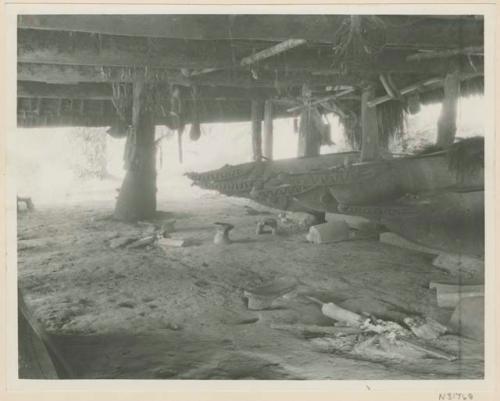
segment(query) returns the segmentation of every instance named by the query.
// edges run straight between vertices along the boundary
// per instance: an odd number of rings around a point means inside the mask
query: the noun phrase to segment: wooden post
[[[263,151],[263,155],[266,159],[271,160],[273,159],[273,104],[271,100],[266,100],[264,110],[264,136]]]
[[[253,158],[256,161],[261,160],[262,156],[262,102],[257,100],[252,100],[251,105],[252,136]]]
[[[152,113],[144,102],[147,89],[143,77],[133,82],[132,126],[128,133],[127,141],[125,149],[125,167],[127,171],[115,206],[114,217],[119,220],[134,221],[152,217],[156,211],[156,179],[155,156],[155,127]]]
[[[361,147],[362,135],[361,119],[360,110],[353,111],[344,121],[343,124],[344,124],[345,136],[349,145],[350,145],[353,151],[359,151]]]
[[[458,72],[448,73],[444,82],[444,95],[441,112],[438,122],[438,126],[437,145],[443,147],[450,146],[454,142],[456,131],[456,124],[457,106],[460,89],[460,80]]]
[[[320,130],[322,125],[321,120],[321,116],[316,108],[312,104],[311,100],[312,92],[310,88],[306,83],[302,87],[302,96],[305,100],[305,103],[300,116],[299,131],[298,148],[297,157],[304,157],[317,156],[320,154],[321,140],[322,134]]]
[[[178,159],[180,164],[184,163],[183,162],[183,150],[182,137],[183,131],[180,129],[177,130],[178,142]]]
[[[361,117],[362,133],[361,156],[361,161],[368,161],[377,160],[379,157],[379,141],[378,124],[376,107],[369,107],[368,102],[374,98],[374,88],[370,87],[363,90],[361,101]]]
[[[298,151],[297,153],[298,157],[309,157],[318,156],[320,153],[322,134],[321,130],[322,128],[321,116],[315,107],[305,107],[302,112],[300,117],[299,130]]]

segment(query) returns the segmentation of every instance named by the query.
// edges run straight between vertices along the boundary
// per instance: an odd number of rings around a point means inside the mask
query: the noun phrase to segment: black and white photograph
[[[432,13],[341,11],[310,6],[309,12],[260,11],[258,6],[242,11],[219,7],[216,13],[191,7],[180,12],[48,13],[19,12],[15,17],[15,91],[8,101],[15,104],[15,127],[7,133],[7,157],[12,185],[10,209],[14,218],[14,264],[17,304],[17,376],[19,380],[95,380],[222,381],[485,380],[485,290],[488,246],[487,209],[492,162],[484,142],[493,141],[491,100],[485,96],[485,73],[489,56],[485,42],[485,14],[456,12]]]

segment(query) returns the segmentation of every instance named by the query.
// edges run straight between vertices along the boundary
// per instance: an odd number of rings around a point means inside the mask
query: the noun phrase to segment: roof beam
[[[246,70],[217,71],[209,74],[187,77],[177,70],[162,68],[148,68],[146,72],[147,80],[185,86],[220,86],[249,88],[253,87],[274,88],[301,87],[304,82],[313,87],[317,87],[341,84],[354,85],[360,84],[354,75],[343,75],[333,69],[317,70],[311,73],[294,71],[289,72],[271,71],[257,69],[257,78]],[[20,62],[17,66],[17,80],[67,84],[83,82],[132,82],[136,73],[144,74],[144,68],[105,66],[87,66],[56,64],[30,63]],[[362,74],[364,78],[369,78],[370,74],[376,77],[381,73],[408,74],[414,74],[418,75],[425,71],[433,75],[444,75],[450,68],[452,62],[456,63],[456,59],[443,59],[406,62],[386,54],[382,54],[377,62],[376,66],[357,66],[356,71]],[[462,73],[483,72],[483,57],[470,57],[470,60],[464,59],[459,64]]]
[[[90,67],[117,67],[142,68],[166,75],[166,81],[188,85],[197,79],[201,82],[237,76],[235,72],[216,74],[222,70],[231,70],[240,69],[239,78],[243,76],[249,86],[259,85],[259,79],[251,79],[251,75],[240,67],[240,60],[249,53],[247,48],[235,48],[226,43],[210,43],[199,41],[162,40],[101,35],[21,29],[18,33],[18,62],[27,63],[40,63],[60,65],[78,65]],[[298,51],[293,49],[252,65],[252,69],[262,76],[267,72],[270,79],[268,84],[287,77],[288,82],[296,78],[302,79],[304,77],[292,77],[297,71],[315,73],[335,70],[334,52],[328,47],[313,48],[303,47]],[[404,73],[421,73],[425,71],[432,75],[445,74],[451,61],[460,59],[464,68],[468,68],[466,56],[460,55],[444,59],[412,61],[407,61],[405,52],[390,50],[384,50],[372,62],[361,65],[357,63],[347,64],[350,73],[361,73],[365,79],[370,74],[376,76],[383,72]],[[202,70],[206,68],[210,69],[212,73],[192,76],[182,74],[177,70],[186,69]],[[469,56],[479,60],[482,64],[482,57]],[[108,78],[120,80],[120,77]],[[305,83],[299,80],[298,85]],[[341,72],[335,71],[337,75]]]
[[[94,83],[76,84],[65,85],[63,84],[48,84],[37,82],[28,82],[18,81],[17,86],[17,98],[28,98],[71,99],[110,100],[112,97],[112,87],[108,84],[98,84]]]
[[[18,33],[18,62],[29,62],[78,65],[134,66],[141,66],[196,70],[208,68],[227,69],[239,67],[241,59],[248,55],[248,46],[232,46],[230,42],[224,41],[214,41],[214,42],[118,36],[38,30],[20,29]],[[332,65],[334,55],[330,48],[303,48],[301,52],[291,52],[273,57],[260,63],[258,66],[273,69],[301,70],[316,68],[327,68]],[[258,51],[263,44],[254,44]]]
[[[184,86],[221,86],[247,88],[275,88],[278,92],[282,87],[285,91],[287,87],[299,87],[306,83],[313,87],[333,85],[342,83],[346,84],[357,82],[353,77],[342,76],[338,74],[326,76],[314,76],[306,72],[292,72],[258,71],[256,78],[248,71],[219,71],[204,75],[193,76],[188,78],[178,71],[164,68],[148,68],[146,73],[148,81],[169,83]],[[67,84],[83,82],[95,82],[99,83],[110,82],[132,82],[136,73],[145,73],[145,69],[136,69],[131,67],[89,66],[55,64],[33,63],[20,62],[17,66],[17,80]]]
[[[49,84],[31,81],[18,81],[17,88],[17,96],[20,98],[77,99],[100,100],[111,100],[113,96],[112,84],[108,83],[90,83],[68,84]],[[211,100],[244,99],[248,100],[255,99],[267,99],[277,95],[276,91],[271,88],[246,88],[224,87],[209,87],[205,86],[197,89],[197,99]],[[182,97],[188,101],[193,98],[190,89],[184,87]],[[168,93],[170,88],[164,85],[158,88],[163,92]]]
[[[302,38],[309,41],[336,44],[338,40],[337,29],[348,15],[171,15],[160,15],[19,15],[18,20],[18,28],[29,28],[134,36],[203,40],[258,40],[279,42],[292,38]],[[434,16],[389,16],[379,15],[380,20],[387,22],[385,36],[388,44],[411,46],[416,44],[430,48],[465,46],[464,40],[471,42],[467,45],[481,45],[483,40],[483,18],[464,18],[458,16],[436,21]]]
[[[30,110],[30,99],[21,98],[17,111],[17,121],[19,127],[63,126],[86,126],[103,127],[118,124],[118,117],[111,102],[107,100],[85,100],[85,109],[83,113],[77,108],[62,107],[59,111],[55,111],[61,103],[61,99],[43,99],[39,110]],[[237,99],[230,100],[219,100],[208,102],[203,102],[198,109],[200,123],[250,121],[250,101]],[[159,112],[155,117],[155,125],[169,125],[173,122]],[[276,117],[288,115],[284,107],[276,105]],[[192,117],[189,102],[186,107],[187,123]]]

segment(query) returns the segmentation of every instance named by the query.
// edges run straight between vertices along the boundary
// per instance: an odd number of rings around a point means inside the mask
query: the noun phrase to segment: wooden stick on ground
[[[330,335],[344,335],[357,334],[363,332],[358,328],[347,326],[324,326],[314,325],[292,324],[271,324],[271,328],[279,330],[283,330],[299,332],[308,333]]]

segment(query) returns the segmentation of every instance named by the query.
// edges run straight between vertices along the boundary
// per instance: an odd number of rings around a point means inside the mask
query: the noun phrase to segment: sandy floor
[[[483,344],[451,334],[443,335],[434,345],[461,355],[457,361],[428,358],[393,359],[332,351],[321,338],[314,338],[270,327],[277,324],[305,324],[330,325],[334,322],[323,316],[318,306],[305,298],[305,294],[361,312],[373,313],[380,317],[397,319],[405,315],[422,314],[446,323],[452,311],[437,308],[434,290],[428,290],[429,281],[453,282],[453,276],[432,266],[428,256],[368,240],[343,242],[332,245],[313,245],[306,243],[303,232],[293,232],[283,236],[255,235],[255,223],[263,216],[250,216],[245,211],[246,201],[208,194],[188,201],[160,202],[159,209],[169,212],[164,217],[175,217],[178,236],[195,240],[195,245],[183,248],[110,249],[109,240],[118,236],[147,234],[144,227],[111,221],[113,202],[91,203],[53,208],[39,208],[36,212],[20,214],[18,223],[19,253],[19,282],[25,293],[27,303],[51,334],[79,378],[190,379],[434,379],[481,378],[483,374]],[[294,279],[299,283],[295,291],[279,300],[272,310],[250,311],[242,291],[272,282],[276,279]],[[215,220],[235,223],[231,245],[217,246],[212,244]]]

